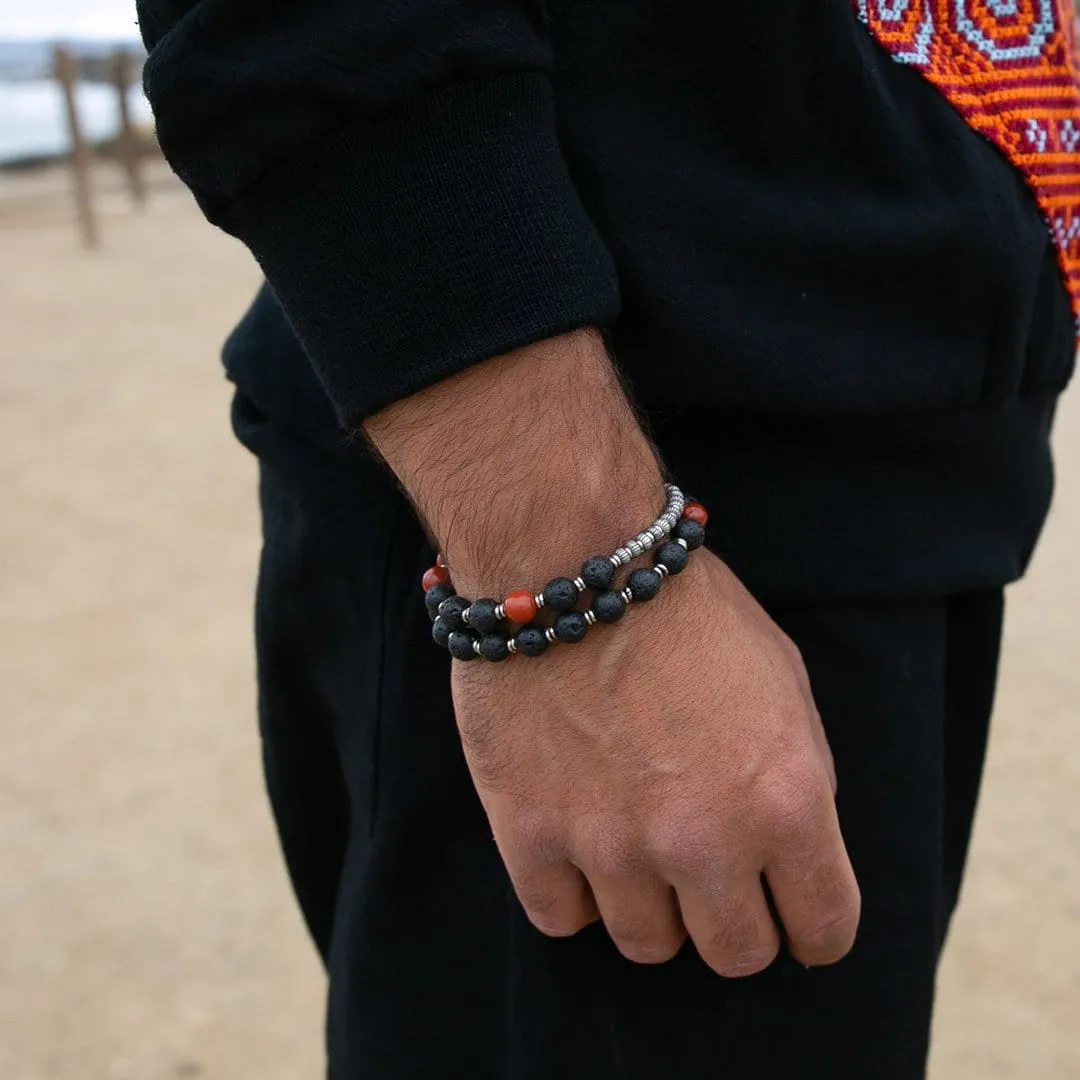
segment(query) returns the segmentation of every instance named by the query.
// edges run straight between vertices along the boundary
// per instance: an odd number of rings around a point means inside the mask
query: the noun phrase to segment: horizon
[[[45,43],[68,42],[106,45],[110,44],[139,43],[141,39],[137,26],[126,31],[111,33],[104,31],[90,33],[80,30],[74,31],[70,30],[31,34],[10,33],[0,28],[0,45],[33,45]]]

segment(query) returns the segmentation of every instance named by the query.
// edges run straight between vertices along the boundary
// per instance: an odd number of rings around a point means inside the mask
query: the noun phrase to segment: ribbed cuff
[[[613,262],[579,202],[558,146],[550,84],[542,73],[459,82],[435,88],[408,106],[340,128],[303,156],[279,165],[216,217],[217,223],[244,241],[255,255],[330,396],[342,424],[351,429],[375,410],[483,359],[577,327],[610,323],[618,313],[618,286]]]

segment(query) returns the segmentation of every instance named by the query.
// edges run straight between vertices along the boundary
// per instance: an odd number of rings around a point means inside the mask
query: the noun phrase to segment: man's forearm
[[[367,434],[402,482],[447,558],[457,587],[465,594],[500,595],[511,588],[539,586],[550,577],[575,572],[583,556],[608,553],[654,518],[664,498],[658,462],[626,399],[598,333],[585,329],[540,342],[478,365],[378,412],[364,424]]]

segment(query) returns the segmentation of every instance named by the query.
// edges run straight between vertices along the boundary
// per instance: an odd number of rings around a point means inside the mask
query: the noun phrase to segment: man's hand
[[[850,949],[859,920],[859,893],[837,824],[832,762],[799,652],[719,560],[702,549],[648,606],[634,606],[616,627],[597,627],[580,646],[557,646],[539,660],[454,664],[452,680],[455,709],[470,769],[518,895],[533,923],[547,934],[568,936],[600,916],[619,948],[632,960],[657,963],[672,957],[688,933],[703,958],[723,976],[760,972],[776,956],[781,936],[766,902],[766,881],[793,954],[805,964],[833,963]],[[571,571],[589,554],[609,552],[655,517],[663,498],[659,470],[596,337],[583,331],[482,364],[371,418],[366,430],[406,486],[442,546],[462,595],[500,597],[515,586],[537,587],[551,577]]]
[[[723,976],[747,975],[764,969],[778,954],[779,936],[761,885],[765,876],[795,957],[808,965],[839,960],[852,945],[859,914],[859,894],[839,831],[834,805],[831,760],[799,653],[718,559],[702,550],[647,610],[631,611],[613,631],[598,633],[579,649],[557,648],[538,662],[498,665],[454,664],[453,681],[455,707],[469,765],[518,895],[535,925],[550,935],[571,935],[600,915],[619,949],[632,960],[647,963],[671,959],[688,932],[704,960]]]

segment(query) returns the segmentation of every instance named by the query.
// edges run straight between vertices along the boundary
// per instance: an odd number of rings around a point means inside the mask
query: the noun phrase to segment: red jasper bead
[[[515,590],[508,595],[503,602],[506,617],[515,623],[527,624],[537,615],[537,607],[534,597],[526,590]]]
[[[441,584],[446,585],[450,583],[450,576],[448,571],[445,566],[437,565],[428,569],[424,574],[422,578],[422,587],[425,592],[437,585]]]
[[[685,505],[682,514],[683,517],[690,520],[703,527],[707,524],[708,518],[708,513],[706,509],[702,504],[694,502],[690,502]]]

